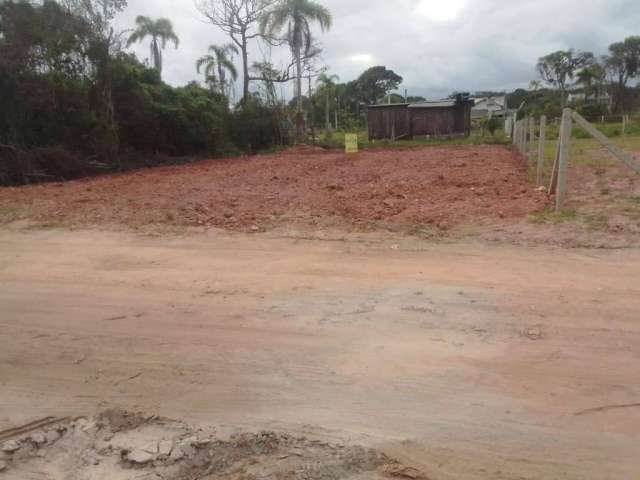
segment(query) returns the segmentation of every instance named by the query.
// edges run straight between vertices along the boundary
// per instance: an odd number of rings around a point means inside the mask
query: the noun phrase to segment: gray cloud
[[[535,76],[535,65],[537,58],[552,51],[571,47],[603,54],[609,44],[634,34],[640,35],[640,2],[632,0],[395,0],[321,0],[334,14],[334,27],[329,33],[317,34],[324,48],[324,62],[344,81],[351,80],[369,66],[381,64],[391,68],[405,78],[404,86],[411,93],[437,97],[455,90],[509,89],[527,85]],[[121,28],[131,28],[137,14],[171,18],[182,42],[178,51],[169,46],[165,52],[165,80],[175,85],[181,85],[197,78],[194,64],[197,57],[205,52],[209,44],[227,42],[225,35],[204,21],[190,0],[130,0],[128,9],[117,20]],[[275,64],[285,64],[288,53],[285,48],[270,53]],[[144,44],[132,48],[140,58],[148,57],[148,46]],[[252,57],[258,60],[262,52],[253,47]]]

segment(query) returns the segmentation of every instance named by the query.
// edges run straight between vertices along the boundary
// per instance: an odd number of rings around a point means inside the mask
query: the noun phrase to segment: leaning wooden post
[[[572,116],[574,121],[598,141],[613,155],[640,175],[640,163],[631,155],[614,145],[612,141],[606,137],[603,133],[598,130],[580,115],[576,112],[572,112]]]
[[[572,130],[572,110],[568,108],[563,109],[562,124],[562,133],[560,147],[560,153],[558,167],[558,183],[556,197],[556,212],[560,212],[564,205],[566,199],[567,187],[567,168],[569,160],[570,150],[570,145]]]
[[[542,186],[542,181],[544,166],[544,158],[546,138],[546,116],[543,115],[540,119],[540,130],[538,150],[537,176],[537,182],[538,186]]]

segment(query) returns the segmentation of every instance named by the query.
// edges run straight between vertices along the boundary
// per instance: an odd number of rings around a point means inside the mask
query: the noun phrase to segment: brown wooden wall
[[[409,110],[407,105],[389,105],[389,106],[369,108],[367,113],[368,117],[368,123],[369,139],[373,140],[397,138],[405,138],[410,136],[410,129]]]
[[[411,128],[411,136],[439,136],[462,135],[469,135],[471,128],[471,121],[470,117],[471,109],[471,105],[467,104],[460,104],[452,107],[424,108],[414,108],[410,109]]]
[[[415,136],[433,136],[470,135],[471,129],[471,113],[472,103],[463,103],[448,107],[409,108],[408,105],[393,105],[368,108],[368,120],[369,140],[400,138],[411,138]]]

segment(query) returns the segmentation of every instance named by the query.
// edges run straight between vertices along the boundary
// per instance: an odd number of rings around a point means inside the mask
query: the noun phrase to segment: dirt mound
[[[140,413],[133,413],[118,409],[110,409],[100,414],[97,419],[99,427],[108,427],[112,433],[116,433],[134,430],[151,421],[154,420],[154,417],[146,417]]]
[[[79,181],[0,190],[0,222],[27,219],[50,224],[101,225],[107,224],[137,227],[155,224],[220,227],[232,230],[257,231],[282,224],[293,224],[306,227],[345,227],[361,230],[380,228],[405,229],[428,227],[447,229],[461,224],[491,222],[502,219],[521,218],[546,206],[549,199],[528,182],[524,162],[507,148],[494,146],[452,146],[399,151],[389,150],[366,151],[350,156],[337,152],[325,152],[310,148],[300,148],[276,155],[209,161],[183,166],[160,168]]]
[[[345,446],[269,432],[236,434],[221,439],[214,430],[195,430],[182,423],[113,410],[92,419],[80,419],[43,430],[33,431],[19,438],[7,440],[0,445],[0,470],[4,471],[3,478],[14,479],[34,478],[38,475],[54,480],[82,479],[105,480],[154,479],[179,480],[225,479],[244,480],[263,478],[325,480],[357,478],[373,479],[395,477],[424,478],[419,471],[404,466],[374,450],[356,446]]]

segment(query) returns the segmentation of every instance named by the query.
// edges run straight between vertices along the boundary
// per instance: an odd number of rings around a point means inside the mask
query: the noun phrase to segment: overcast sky
[[[334,27],[327,33],[317,35],[324,48],[323,61],[343,81],[353,80],[368,66],[385,65],[404,77],[404,87],[411,94],[437,98],[454,91],[501,90],[525,86],[535,77],[535,64],[538,57],[559,49],[574,48],[604,54],[609,44],[631,35],[640,35],[640,0],[318,0],[332,11]],[[215,27],[206,23],[194,6],[193,0],[129,0],[129,8],[117,19],[121,28],[131,28],[137,15],[170,18],[181,41],[179,50],[169,46],[165,52],[164,80],[175,85],[181,85],[198,78],[194,65],[197,57],[205,53],[209,44],[224,44],[229,40]],[[147,42],[133,49],[142,60],[148,57]],[[287,51],[271,53],[275,65],[283,62]],[[254,47],[251,60],[260,60],[261,52]]]

